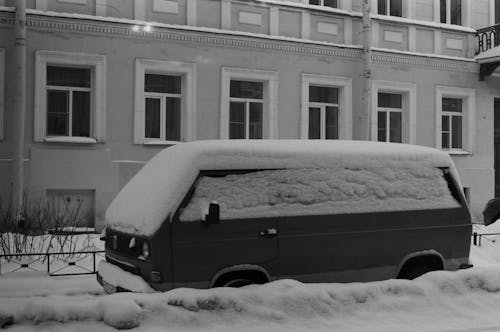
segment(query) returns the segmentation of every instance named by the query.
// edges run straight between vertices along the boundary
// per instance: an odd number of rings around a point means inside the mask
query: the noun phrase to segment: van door
[[[201,220],[193,221],[185,221],[175,220],[173,224],[172,240],[173,272],[174,287],[208,287],[211,280],[218,271],[238,265],[250,264],[262,267],[271,274],[275,274],[278,252],[277,222],[275,218],[267,219],[244,219],[222,220],[218,224],[204,225]]]

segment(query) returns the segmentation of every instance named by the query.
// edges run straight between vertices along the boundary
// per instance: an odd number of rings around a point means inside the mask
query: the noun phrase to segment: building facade
[[[24,179],[27,194],[31,199],[65,197],[67,204],[81,203],[90,225],[102,226],[106,208],[117,193],[150,158],[163,148],[186,141],[208,139],[359,139],[368,136],[371,140],[398,142],[436,147],[448,151],[457,166],[475,218],[482,221],[481,212],[487,200],[495,196],[494,129],[495,99],[500,97],[500,78],[493,74],[480,81],[480,65],[475,58],[477,46],[476,29],[494,25],[499,19],[500,0],[371,0],[371,33],[372,55],[370,115],[365,114],[362,105],[362,5],[360,0],[27,0],[27,64]],[[0,197],[9,198],[11,185],[13,139],[12,91],[15,0],[0,0],[0,175]],[[369,118],[369,131],[360,125],[363,115]]]

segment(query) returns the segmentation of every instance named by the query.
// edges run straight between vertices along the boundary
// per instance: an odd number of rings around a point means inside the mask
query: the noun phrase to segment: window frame
[[[328,6],[324,4],[325,0],[319,0],[319,4],[318,5],[312,4],[311,5],[310,0],[308,2],[309,5],[314,6],[325,7],[330,8],[334,8],[339,9],[341,5],[341,1],[343,0],[337,0],[337,5],[336,7]]]
[[[92,109],[92,100],[93,96],[92,91],[92,84],[94,75],[91,68],[85,67],[66,66],[52,65],[47,65],[49,66],[67,68],[75,68],[90,69],[90,80],[91,82],[90,87],[66,86],[62,85],[50,85],[46,83],[45,87],[46,95],[50,91],[63,91],[68,93],[68,135],[60,135],[48,136],[48,133],[46,133],[48,139],[59,137],[86,137],[84,136],[73,136],[73,100],[74,96],[73,95],[75,91],[84,92],[90,92],[90,110],[89,137],[92,137],[93,134],[92,127],[93,114]],[[49,113],[49,110],[47,110],[47,117]]]
[[[316,84],[310,84],[309,87],[313,86],[320,87],[325,87],[337,89],[339,98],[338,97],[337,103],[319,102],[313,102],[309,101],[308,110],[310,111],[311,108],[320,108],[320,136],[319,140],[326,140],[326,117],[327,107],[332,107],[337,108],[337,140],[340,137],[339,132],[339,124],[340,102],[340,89],[337,87],[328,86],[324,86]],[[312,139],[309,136],[309,127],[308,130],[308,139]]]
[[[404,3],[403,0],[399,0],[401,1],[401,16],[399,16],[391,15],[391,0],[382,0],[385,1],[385,6],[386,8],[385,13],[379,13],[378,4],[378,0],[377,3],[377,14],[379,15],[395,17],[401,17],[401,18],[405,17]]]
[[[220,121],[220,139],[229,139],[230,102],[230,84],[231,80],[248,81],[263,82],[263,94],[262,135],[263,139],[277,139],[277,122],[278,100],[277,94],[278,92],[278,73],[275,71],[270,71],[255,69],[228,67],[221,67],[221,98]],[[246,136],[249,136],[247,131]]]
[[[372,84],[371,119],[371,141],[378,141],[378,92],[387,93],[402,94],[402,143],[411,144],[416,144],[416,99],[417,89],[415,83],[400,81],[373,80]]]
[[[301,78],[301,130],[300,135],[301,139],[309,139],[309,86],[319,86],[337,88],[338,90],[338,139],[351,140],[353,135],[352,108],[352,78],[348,77],[323,75],[319,74],[302,73]]]
[[[151,145],[171,145],[186,141],[196,140],[196,63],[137,58],[135,62],[134,123],[134,144]],[[168,94],[161,93],[145,92],[145,74],[155,74],[181,76],[181,92],[180,141],[163,140],[161,134],[159,139],[145,137],[145,100],[148,95],[158,94],[163,96]],[[160,131],[164,132],[167,128],[162,129],[160,125]],[[161,101],[162,106],[166,101]],[[152,98],[159,98],[157,96]]]
[[[403,143],[403,139],[404,119],[405,119],[403,109],[403,104],[404,94],[395,92],[378,91],[377,96],[377,141],[382,142],[390,142],[390,113],[396,113],[401,114],[401,143]],[[378,95],[381,93],[388,93],[401,95],[402,103],[401,108],[383,107],[378,106]],[[379,141],[378,138],[379,123],[378,122],[378,116],[380,112],[386,113],[385,133],[386,139],[385,141]]]
[[[455,154],[462,155],[473,154],[475,141],[475,89],[471,88],[467,88],[444,86],[436,86],[436,121],[435,144],[436,148],[447,152],[450,154]],[[443,149],[442,144],[442,116],[448,114],[442,110],[442,97],[447,98],[456,98],[462,100],[462,147],[457,149],[455,148]]]
[[[106,55],[41,50],[36,52],[35,59],[35,94],[34,117],[34,142],[91,143],[104,142],[106,137]],[[48,136],[47,133],[47,65],[63,67],[80,67],[91,68],[91,82],[90,137],[64,136]]]
[[[260,99],[255,98],[251,98],[233,97],[229,96],[229,105],[234,102],[237,103],[244,103],[245,121],[245,137],[241,139],[252,139],[248,136],[250,136],[250,103],[258,103],[262,105],[262,110],[264,110],[264,98]],[[263,135],[263,128],[264,124],[262,122],[262,127],[261,129]],[[264,120],[263,117],[263,113],[262,116],[262,121]],[[229,108],[229,113],[232,112]],[[229,127],[231,123],[229,120]],[[229,114],[229,118],[232,116]],[[254,139],[256,138],[251,138]]]

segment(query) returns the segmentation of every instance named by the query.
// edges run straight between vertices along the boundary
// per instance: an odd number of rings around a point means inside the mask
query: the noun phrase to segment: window
[[[5,50],[1,48],[0,49],[0,141],[3,140],[4,136],[4,103],[5,105],[4,96],[4,92],[5,86],[4,88],[5,66]]]
[[[105,135],[106,80],[105,82],[106,57],[101,55],[46,51],[38,51],[36,55],[35,104],[35,141],[85,143],[94,143],[98,141],[104,141]]]
[[[180,141],[195,140],[195,77],[196,72],[195,64],[158,60],[136,59],[135,104],[134,144],[173,144]]]
[[[248,69],[222,67],[221,99],[220,138],[225,139],[251,139],[274,138],[277,132],[276,125],[277,99],[277,72]]]
[[[462,11],[461,0],[440,0],[440,22],[449,24],[460,25],[462,24]]]
[[[150,74],[145,73],[145,84],[144,88],[145,94],[145,139],[153,139],[179,141],[181,136],[180,135],[181,121],[180,117],[181,113],[181,76]]]
[[[371,140],[378,141],[400,143],[415,144],[416,140],[416,84],[412,83],[396,81],[372,80],[372,100],[371,127]]]
[[[346,77],[330,76],[315,74],[302,74],[301,92],[301,139],[352,139],[352,79]]]
[[[496,0],[494,1],[495,13],[495,24],[496,24],[500,23],[500,0]]]
[[[338,126],[338,114],[339,110],[338,95],[338,88],[315,86],[309,86],[309,132],[308,139],[339,139]]]
[[[338,0],[309,0],[309,4],[314,5],[329,7],[334,8],[338,8]]]
[[[231,80],[230,85],[230,103],[229,126],[229,139],[262,139],[263,113],[263,82],[255,82]]]
[[[474,89],[437,86],[436,91],[436,107],[437,111],[436,116],[436,146],[452,153],[471,153],[474,145],[475,109],[475,94]]]
[[[462,149],[462,124],[463,120],[462,105],[462,99],[454,98],[442,98],[442,149]]]
[[[403,15],[402,0],[378,0],[378,14],[383,15],[402,17]]]
[[[378,92],[378,112],[377,116],[378,134],[378,141],[389,142],[402,143],[402,94],[386,93]]]
[[[91,79],[90,81],[91,71],[89,68],[77,68],[53,66],[47,65],[47,76],[46,89],[47,93],[47,136],[71,136],[90,137],[90,119]]]

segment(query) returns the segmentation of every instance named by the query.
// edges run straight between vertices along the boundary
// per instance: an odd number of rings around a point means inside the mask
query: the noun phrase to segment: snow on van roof
[[[116,230],[139,235],[151,236],[158,230],[168,215],[178,207],[201,170],[248,169],[299,168],[327,168],[333,164],[361,168],[369,162],[392,163],[400,163],[403,168],[405,164],[440,167],[449,167],[456,176],[456,170],[448,154],[432,148],[412,145],[363,141],[266,140],[214,140],[212,141],[197,141],[179,144],[165,149],[152,158],[119,193],[106,211],[106,225]]]

